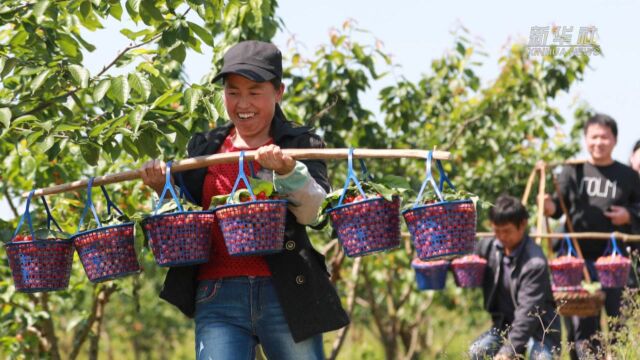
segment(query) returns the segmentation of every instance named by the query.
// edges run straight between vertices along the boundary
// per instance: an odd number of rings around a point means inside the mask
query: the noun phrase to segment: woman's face
[[[275,89],[272,83],[268,82],[256,82],[239,75],[234,74],[230,74],[225,77],[224,97],[226,110],[238,133],[244,139],[258,138],[268,135],[270,127],[275,111],[276,104],[281,100],[284,90],[284,85],[280,85],[280,89]]]

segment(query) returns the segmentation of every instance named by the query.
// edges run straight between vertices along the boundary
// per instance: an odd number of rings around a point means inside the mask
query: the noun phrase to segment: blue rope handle
[[[349,147],[348,160],[348,170],[347,177],[344,184],[342,193],[339,199],[338,206],[342,205],[345,195],[346,195],[348,186],[352,179],[357,188],[365,200],[367,197],[361,186],[361,185],[354,172],[353,165],[353,157],[354,149]],[[364,165],[364,161],[360,164]]]
[[[363,159],[361,158],[360,157],[359,161],[361,168],[362,173],[362,177],[363,181],[373,181],[373,175],[369,173],[366,165]]]
[[[437,168],[440,175],[439,180],[439,190],[442,192],[444,188],[444,183],[446,182],[450,188],[454,191],[456,191],[456,189],[448,177],[443,167],[441,160],[438,159],[436,162]]]
[[[186,187],[185,183],[184,185],[184,180],[181,172],[177,173],[175,173],[179,185],[180,191],[179,197],[185,199],[190,202],[194,204],[198,204],[196,202]]]
[[[63,231],[57,222],[53,217],[51,213],[48,205],[44,196],[41,196],[41,200],[44,206],[45,210],[47,214],[47,227],[50,231],[51,227],[51,222],[55,223],[54,224],[61,233]]]
[[[238,186],[241,180],[244,182],[250,194],[252,201],[256,201],[256,198],[251,187],[250,183],[245,174],[244,167],[244,151],[241,150],[239,158],[239,173],[232,190],[227,200],[227,204],[229,204],[234,196]]]
[[[25,209],[25,210],[20,219],[16,229],[12,237],[12,240],[17,236],[22,226],[25,219],[26,218],[32,238],[32,241],[35,241],[35,234],[32,223],[31,217],[29,212],[30,204],[32,198],[34,194],[35,190],[32,190],[29,194],[26,202]]]
[[[607,242],[607,247],[604,254],[605,256],[609,254],[613,256],[617,256],[615,255],[621,256],[622,252],[619,247],[616,240],[615,233],[611,233],[610,239],[608,243]]]
[[[183,208],[177,195],[171,183],[171,169],[172,161],[168,161],[166,164],[166,175],[165,184],[163,190],[154,210],[154,215],[156,215],[158,210],[161,206],[167,191],[169,191],[173,199],[177,205],[179,212],[184,212]]]
[[[102,225],[98,216],[94,205],[92,199],[92,188],[94,180],[94,177],[91,177],[88,182],[87,189],[87,196],[82,214],[80,220],[78,227],[76,232],[80,232],[86,215],[89,208],[90,208],[93,214],[95,220],[98,225],[98,229],[102,227]]]
[[[111,215],[111,209],[113,208],[119,215],[123,215],[123,212],[119,209],[115,203],[113,203],[108,194],[104,185],[100,186],[107,203],[107,211],[108,215]]]
[[[415,208],[419,206],[422,195],[428,182],[431,185],[440,201],[443,202],[444,200],[442,194],[433,177],[431,166],[432,161],[433,157],[433,151],[429,151],[426,160],[426,177],[422,184],[421,188],[416,198],[413,208]]]
[[[576,251],[573,246],[572,241],[568,235],[565,235],[564,238],[567,249],[567,254],[565,255],[569,256],[574,255],[572,256],[577,257],[578,256]]]

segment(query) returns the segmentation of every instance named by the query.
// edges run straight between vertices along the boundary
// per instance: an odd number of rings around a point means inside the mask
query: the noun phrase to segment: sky
[[[488,55],[478,73],[485,83],[497,77],[498,73],[497,59],[506,52],[506,46],[514,41],[527,42],[533,26],[573,26],[573,43],[580,27],[595,26],[605,56],[594,56],[583,82],[577,84],[569,94],[562,94],[554,104],[560,108],[562,114],[571,122],[573,107],[577,100],[585,101],[597,111],[609,114],[618,121],[619,131],[618,143],[613,154],[615,159],[627,164],[634,143],[640,139],[640,118],[637,109],[640,92],[640,73],[636,67],[640,58],[640,46],[634,25],[640,12],[640,2],[628,0],[536,1],[438,1],[396,0],[392,2],[379,0],[326,0],[318,1],[296,0],[279,0],[277,13],[283,20],[286,27],[275,36],[274,43],[282,49],[287,49],[287,43],[293,35],[306,54],[311,54],[320,45],[328,42],[331,28],[341,26],[346,19],[355,19],[357,27],[368,30],[372,36],[382,41],[386,52],[391,53],[395,64],[402,65],[393,71],[393,75],[375,83],[363,100],[365,106],[375,112],[380,108],[376,96],[379,89],[394,82],[394,77],[402,76],[414,81],[429,70],[431,60],[441,56],[453,46],[453,37],[451,32],[461,24],[469,30],[472,38],[482,42],[484,50]],[[87,55],[85,65],[93,75],[115,54],[130,42],[118,32],[122,24],[111,21],[106,24],[107,29],[87,34],[87,39],[99,47],[95,52]],[[211,54],[200,55],[192,52],[187,55],[185,70],[191,82],[197,82],[210,68]],[[11,216],[4,199],[0,204],[0,218],[6,219]]]

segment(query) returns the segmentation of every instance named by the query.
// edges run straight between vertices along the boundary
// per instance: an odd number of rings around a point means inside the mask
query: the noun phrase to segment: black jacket
[[[640,176],[631,168],[616,161],[609,166],[596,166],[589,163],[564,166],[558,180],[564,202],[568,209],[574,230],[578,232],[592,231],[597,232],[608,232],[618,231],[626,233],[640,233]],[[595,260],[604,253],[608,242],[589,239],[578,239],[579,244],[585,259]],[[624,206],[630,214],[630,223],[626,225],[616,226],[603,214],[610,205]],[[559,219],[562,214],[559,198],[554,193],[554,199],[556,206],[556,213],[552,216]],[[631,243],[630,246],[635,249],[640,249],[640,245]]]
[[[280,303],[294,340],[298,342],[317,334],[346,326],[349,322],[348,316],[342,307],[340,299],[334,287],[330,282],[324,256],[317,252],[311,245],[304,225],[299,224],[292,213],[288,211],[285,233],[285,249],[280,253],[265,256]],[[179,308],[186,316],[193,317],[195,310],[195,295],[197,284],[197,266],[172,267],[167,274],[160,297]],[[271,127],[271,135],[275,144],[283,148],[320,148],[325,146],[322,140],[307,127],[297,126],[287,120],[278,106]],[[216,153],[233,126],[229,123],[205,133],[198,133],[193,136],[188,145],[188,156],[192,157]],[[198,205],[202,203],[202,188],[207,168],[183,172],[183,176],[186,187]],[[326,190],[330,189],[325,162],[321,160],[309,160],[304,162],[315,181]]]
[[[560,328],[559,317],[555,315],[556,308],[551,288],[550,275],[547,264],[546,258],[540,247],[531,240],[528,235],[525,235],[523,248],[514,260],[515,264],[512,271],[510,284],[512,301],[515,307],[514,318],[507,335],[508,341],[504,346],[505,350],[514,350],[519,354],[524,354],[527,343],[531,337],[540,340],[544,339],[554,347],[560,348]],[[491,313],[494,328],[499,329],[504,327],[504,315],[496,306],[496,294],[501,281],[500,268],[504,254],[497,246],[498,239],[483,239],[478,242],[476,253],[487,260],[483,286],[484,303],[485,309]],[[540,322],[541,317],[545,327],[549,327],[550,332],[545,334]]]

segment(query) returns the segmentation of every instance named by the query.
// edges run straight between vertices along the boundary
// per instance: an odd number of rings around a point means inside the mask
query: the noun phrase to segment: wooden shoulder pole
[[[190,158],[173,162],[172,171],[181,172],[223,163],[232,163],[238,160],[240,153],[235,151],[230,153],[214,154]],[[398,158],[406,158],[425,159],[430,151],[425,150],[403,149],[354,149],[354,158],[381,158],[385,159]],[[349,149],[310,149],[283,149],[283,153],[292,157],[297,160],[314,159],[344,159],[348,157]],[[93,185],[97,186],[133,180],[140,178],[139,169],[95,177]],[[85,188],[88,183],[88,178],[72,182],[36,190],[34,196],[50,195]],[[451,156],[449,152],[441,151],[433,151],[433,160],[449,160]],[[256,151],[247,151],[244,156],[248,160],[253,160]],[[24,192],[22,196],[27,197],[30,192]]]

